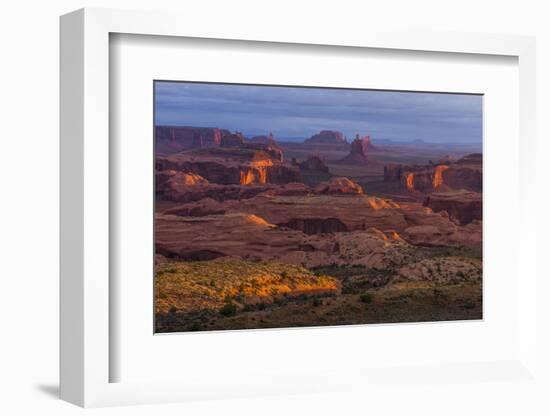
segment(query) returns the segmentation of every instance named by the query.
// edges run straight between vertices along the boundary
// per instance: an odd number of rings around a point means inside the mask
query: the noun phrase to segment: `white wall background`
[[[532,210],[538,210],[540,219],[539,234],[540,259],[539,272],[550,278],[543,256],[550,248],[546,240],[550,230],[548,220],[544,217],[548,204],[547,156],[550,152],[550,28],[545,0],[472,0],[450,1],[437,0],[289,1],[204,0],[193,2],[162,0],[89,0],[85,2],[64,0],[10,0],[0,5],[0,121],[0,181],[2,193],[0,209],[0,311],[2,334],[0,345],[0,413],[8,415],[27,414],[76,414],[83,410],[57,400],[58,354],[58,63],[58,16],[83,6],[175,10],[188,13],[190,19],[203,19],[206,26],[218,19],[247,14],[255,22],[278,20],[283,31],[286,25],[321,25],[332,31],[336,21],[359,26],[386,23],[390,26],[430,28],[444,30],[535,35],[538,39],[538,92],[539,172],[534,171],[533,176],[538,181],[539,205]],[[379,414],[445,414],[449,415],[498,414],[548,414],[548,403],[543,409],[534,398],[542,392],[501,383],[482,394],[474,385],[436,386],[429,390],[429,397],[421,387],[396,397],[390,388],[385,396],[370,397],[367,391],[363,397],[352,397],[344,393],[330,395],[270,398],[181,404],[93,410],[100,414],[191,414],[196,415],[241,414],[315,414],[320,415],[368,413]],[[548,299],[550,284],[544,281],[538,288],[541,301]],[[545,351],[550,351],[549,333],[541,332]],[[550,316],[550,302],[540,302],[541,313]],[[542,364],[548,367],[548,359],[541,353]]]

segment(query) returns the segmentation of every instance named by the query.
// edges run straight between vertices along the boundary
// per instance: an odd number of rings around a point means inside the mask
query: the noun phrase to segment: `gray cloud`
[[[222,84],[155,82],[155,121],[157,125],[187,125],[219,127],[242,131],[247,135],[264,134],[271,130],[278,137],[308,137],[322,129],[340,130],[348,137],[353,137],[355,133],[369,134],[374,138],[401,140],[423,140],[437,142],[481,143],[482,129],[482,97],[478,95],[425,93],[386,91],[241,85]]]

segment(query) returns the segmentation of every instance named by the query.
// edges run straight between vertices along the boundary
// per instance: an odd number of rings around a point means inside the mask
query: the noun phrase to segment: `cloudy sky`
[[[352,139],[356,133],[363,135],[369,134],[373,139],[387,139],[403,141],[421,140],[434,142],[481,143],[482,133],[482,97],[478,95],[444,94],[314,88],[286,87],[170,82],[156,82],[155,83],[155,125],[182,125],[206,127],[217,127],[241,131],[247,136],[264,135],[272,131],[276,138],[308,138],[321,130],[339,130]]]

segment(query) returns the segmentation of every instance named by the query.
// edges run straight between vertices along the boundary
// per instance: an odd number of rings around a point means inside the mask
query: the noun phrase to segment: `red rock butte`
[[[305,144],[338,145],[347,145],[347,141],[344,136],[342,132],[327,130],[323,130],[304,141]]]
[[[366,136],[361,139],[357,133],[356,137],[351,144],[350,153],[344,158],[339,163],[356,164],[366,164],[369,158],[368,157],[369,153],[377,149],[371,143],[370,136]]]

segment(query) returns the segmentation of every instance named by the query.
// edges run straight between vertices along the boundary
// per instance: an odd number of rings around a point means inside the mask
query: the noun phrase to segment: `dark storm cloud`
[[[276,137],[309,137],[319,131],[328,129],[342,131],[349,139],[357,133],[369,134],[374,138],[400,140],[421,140],[439,142],[481,143],[482,129],[482,97],[477,95],[392,92],[386,91],[351,90],[314,88],[276,87],[218,84],[155,82],[155,101],[156,108],[155,121],[157,125],[184,125],[218,127],[241,131],[247,135],[267,134],[271,130]]]

